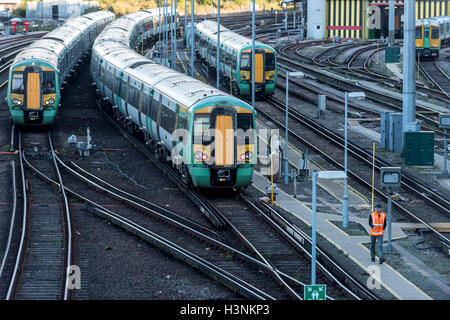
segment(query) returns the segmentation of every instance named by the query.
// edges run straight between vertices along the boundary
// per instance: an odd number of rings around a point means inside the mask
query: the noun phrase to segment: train
[[[25,48],[17,54],[9,70],[9,79],[7,95],[7,103],[13,123],[19,126],[48,126],[54,123],[61,102],[61,89],[64,84],[73,73],[80,62],[89,52],[96,38],[107,24],[115,19],[115,15],[108,11],[97,11],[69,20],[62,26],[52,31]]]
[[[229,83],[233,91],[242,96],[247,96],[251,95],[252,51],[252,43],[251,39],[233,32],[220,25],[220,74],[224,83]],[[272,95],[274,91],[277,77],[276,50],[269,46],[255,40],[255,92],[266,97]],[[211,69],[216,70],[217,62],[217,23],[210,20],[198,22],[195,26],[195,49],[197,57],[207,64]]]
[[[247,103],[198,80],[159,64],[137,53],[134,49],[139,48],[139,41],[145,40],[140,36],[144,30],[154,30],[145,36],[156,38],[160,26],[150,29],[145,25],[151,21],[158,21],[158,9],[149,9],[126,15],[109,24],[97,38],[93,46],[91,58],[91,76],[98,95],[99,105],[104,108],[124,127],[143,140],[151,151],[162,161],[170,162],[185,182],[194,187],[208,189],[237,189],[250,185],[257,158],[257,143],[255,126],[256,111]],[[171,24],[170,28],[177,28],[176,24]]]
[[[415,42],[416,44],[416,55],[422,58],[429,58],[433,59],[439,57],[439,54],[441,47],[450,43],[450,16],[439,16],[441,17],[436,17],[418,20],[416,22]]]

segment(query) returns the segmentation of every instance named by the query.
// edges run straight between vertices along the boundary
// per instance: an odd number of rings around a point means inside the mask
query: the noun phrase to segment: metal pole
[[[347,186],[348,181],[347,174],[348,160],[347,156],[348,146],[348,98],[348,93],[346,90],[345,95],[345,151],[344,155],[345,169],[344,190],[343,205],[343,227],[346,228],[348,227],[348,202],[349,198],[348,197],[348,184]]]
[[[174,13],[174,70],[177,70],[177,30],[177,0],[175,0]]]
[[[166,20],[166,0],[163,0],[163,20],[162,26],[163,36],[163,47],[164,53],[163,58],[164,56],[163,65],[166,66],[166,34],[165,30]]]
[[[296,26],[296,17],[295,2],[294,4],[293,19],[293,30],[295,30]]]
[[[217,23],[217,61],[216,80],[216,86],[218,90],[220,86],[219,81],[220,83],[220,56],[221,58],[220,51],[220,0],[218,0],[218,4]]]
[[[165,6],[166,14],[166,51],[167,65],[165,66],[169,66],[169,32],[170,28],[169,11],[168,4],[169,6],[169,0],[166,0],[166,8]]]
[[[252,15],[252,76],[251,74],[252,82],[252,107],[255,108],[255,0],[253,0]]]
[[[312,233],[311,237],[312,241],[311,256],[312,254],[311,273],[311,284],[315,286],[316,278],[316,190],[317,178],[318,174],[317,170],[313,170],[312,192]]]
[[[161,0],[158,0],[158,41],[160,49],[161,49]]]
[[[389,186],[387,189],[388,197],[388,211],[387,215],[388,223],[387,228],[388,226],[388,236],[387,251],[391,251],[392,249],[391,245],[392,233],[391,223],[392,213],[392,190]]]
[[[375,165],[375,148],[376,144],[377,143],[373,142],[373,156],[372,173],[372,200],[371,211],[374,211],[374,189]]]
[[[403,92],[403,102],[402,125],[402,132],[415,131],[416,96],[416,86],[415,81],[416,77],[415,58],[415,0],[405,0],[404,5],[405,14],[404,33],[404,69]]]
[[[285,125],[285,141],[284,162],[284,184],[287,185],[289,176],[288,171],[289,166],[288,159],[288,114],[289,98],[288,93],[289,87],[289,72],[286,72],[286,104]]]
[[[447,130],[448,129],[444,128],[444,161],[443,174],[446,175],[448,174],[447,167],[447,161],[448,147],[447,134]]]
[[[389,46],[392,46],[394,42],[395,34],[395,7],[394,0],[390,0],[389,3]]]
[[[184,17],[184,26],[183,30],[185,41],[186,46],[187,44],[186,32],[187,30],[187,0],[185,0],[185,6],[184,10],[185,8]]]
[[[174,24],[174,0],[171,0],[170,5],[170,15],[171,13],[170,26],[171,44],[171,68],[175,70],[174,62],[174,45],[175,47],[174,40],[174,29],[175,31]]]
[[[192,0],[191,3],[191,34],[192,32],[191,39],[191,77],[194,77],[194,41],[195,33],[194,35],[195,30],[194,25],[194,10],[195,0]]]

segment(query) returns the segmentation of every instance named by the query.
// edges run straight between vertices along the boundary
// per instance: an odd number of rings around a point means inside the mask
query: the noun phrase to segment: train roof
[[[127,68],[123,72],[138,80],[144,84],[155,89],[159,92],[171,98],[189,109],[194,106],[199,102],[207,98],[215,96],[224,96],[226,99],[227,94],[217,89],[198,80],[156,63],[147,63],[134,68]]]
[[[220,32],[221,44],[236,51],[240,51],[245,48],[252,45],[251,39],[230,30],[220,25]],[[210,20],[206,20],[196,24],[196,29],[203,34],[217,41],[217,22]],[[274,49],[269,46],[255,40],[255,47],[260,48],[266,48],[275,51]]]
[[[124,76],[128,76],[141,83],[148,89],[152,88],[180,104],[189,109],[194,107],[209,99],[220,97],[220,102],[233,101],[229,103],[236,103],[240,100],[196,79],[156,63],[149,59],[140,55],[128,47],[128,44],[123,41],[122,36],[115,37],[110,34],[110,30],[117,30],[117,32],[126,26],[128,30],[134,30],[137,26],[138,22],[142,22],[143,18],[151,16],[158,18],[158,9],[146,10],[146,15],[142,14],[132,13],[132,20],[128,16],[124,16],[108,26],[108,30],[104,30],[94,44],[94,53],[106,62],[123,72]],[[250,108],[252,107],[244,102],[240,102],[245,104]],[[129,21],[139,21],[133,23]]]
[[[58,54],[52,51],[47,48],[37,47],[33,47],[35,48],[30,48],[29,50],[25,50],[18,54],[15,59],[13,65],[17,65],[16,64],[26,60],[30,60],[35,59],[40,60],[46,62],[51,65],[55,68],[57,68],[58,58]]]
[[[13,65],[29,59],[38,59],[48,63],[56,68],[58,61],[58,57],[65,48],[68,45],[84,30],[88,28],[88,25],[107,18],[112,18],[116,15],[108,11],[98,11],[81,16],[67,21],[64,25],[48,33],[40,39],[29,45],[17,55],[13,63]]]
[[[439,16],[437,17],[432,17],[424,19],[416,20],[416,26],[422,25],[425,24],[435,24],[440,23],[438,24],[445,23],[450,23],[450,16]]]

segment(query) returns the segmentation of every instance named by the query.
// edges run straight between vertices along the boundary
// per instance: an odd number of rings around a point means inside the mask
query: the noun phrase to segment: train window
[[[416,27],[416,34],[415,38],[417,39],[421,39],[422,37],[422,27],[420,26],[418,27]]]
[[[150,111],[150,118],[155,121],[159,121],[158,120],[159,102],[153,98],[152,105],[152,107]]]
[[[242,129],[244,132],[248,130],[253,128],[253,115],[251,114],[241,113],[237,115],[237,125],[238,129]]]
[[[250,70],[251,68],[251,63],[250,54],[248,53],[242,53],[241,58],[241,70]]]
[[[12,79],[11,93],[23,94],[24,92],[24,84],[23,73],[21,72],[13,72]]]
[[[55,77],[55,73],[52,71],[44,71],[43,74],[43,93],[46,94],[51,93],[55,93],[56,91]]]
[[[178,114],[177,127],[177,129],[184,129],[188,126],[186,125],[187,123],[187,119],[180,114]]]
[[[138,90],[132,86],[129,86],[128,101],[128,102],[136,108],[138,108],[139,102],[139,90]]]
[[[161,109],[160,116],[160,126],[170,133],[174,132],[175,126],[176,113],[170,109],[163,105]]]
[[[233,56],[232,59],[232,69],[235,70],[236,70],[237,59],[236,56]]]
[[[429,37],[429,29],[427,28],[425,29],[424,30],[424,39],[428,39]]]
[[[275,68],[275,57],[274,53],[266,53],[265,56],[265,64],[266,70],[274,70]]]
[[[202,141],[204,137],[205,133],[209,132],[210,128],[210,115],[208,114],[196,114],[194,118],[194,128],[193,132],[194,136],[194,144],[198,141]]]
[[[121,81],[120,88],[120,92],[119,94],[121,98],[126,99],[126,97],[127,87],[128,87],[126,82],[122,79]]]
[[[439,39],[439,28],[437,27],[432,27],[431,38],[434,39]]]
[[[147,116],[149,116],[151,108],[151,104],[152,98],[146,94],[143,94],[142,108],[142,112]]]

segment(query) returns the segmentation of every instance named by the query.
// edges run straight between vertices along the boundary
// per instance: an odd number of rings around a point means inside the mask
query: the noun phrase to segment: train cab
[[[11,69],[10,96],[9,102],[12,106],[11,111],[23,112],[23,118],[21,124],[25,124],[29,125],[36,124],[44,124],[44,118],[48,122],[53,122],[53,119],[49,119],[47,114],[44,117],[44,112],[52,111],[56,108],[57,98],[57,80],[56,71],[50,67],[32,63],[24,65]]]
[[[274,84],[276,73],[275,51],[263,48],[255,48],[255,91],[258,92],[265,93],[266,89],[265,90],[266,84]],[[251,79],[251,74],[252,70],[251,63],[252,63],[251,54],[252,51],[251,48],[242,51],[240,59],[240,77],[242,81],[247,81],[250,85]]]

